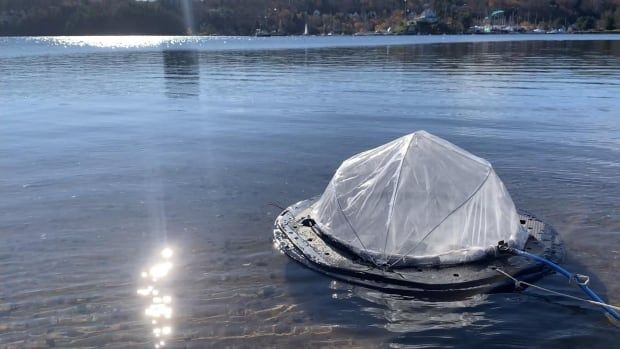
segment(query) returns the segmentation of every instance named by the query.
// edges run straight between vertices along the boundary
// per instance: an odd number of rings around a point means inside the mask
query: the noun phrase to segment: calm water
[[[272,248],[271,227],[278,210],[267,204],[273,201],[286,205],[321,193],[339,162],[353,154],[418,129],[430,131],[492,161],[518,205],[550,221],[562,233],[568,252],[565,266],[594,276],[593,286],[617,305],[620,297],[620,36],[522,36],[343,38],[81,38],[0,38],[0,348],[60,347],[152,348],[162,340],[171,348],[234,347],[413,347],[612,348],[620,341],[620,331],[596,309],[568,300],[535,293],[480,296],[458,302],[434,303],[396,297],[336,282],[294,264]],[[550,276],[539,284],[578,295],[561,277]],[[149,285],[158,289],[161,303],[151,304],[141,295]],[[152,268],[160,277],[155,282],[140,275]],[[169,260],[158,254],[167,246],[175,252]],[[155,325],[148,314],[163,315]]]

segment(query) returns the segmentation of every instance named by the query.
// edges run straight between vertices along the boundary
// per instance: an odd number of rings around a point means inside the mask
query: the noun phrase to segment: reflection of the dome
[[[155,261],[144,271],[140,274],[143,283],[136,293],[148,301],[144,313],[153,327],[154,344],[155,348],[160,348],[166,345],[166,340],[172,335],[172,314],[173,310],[172,303],[172,297],[167,287],[166,280],[169,275],[173,267],[172,261],[173,251],[170,247],[165,247],[160,253]]]
[[[164,67],[164,76],[166,84],[166,95],[172,98],[194,97],[200,95],[200,61],[198,52],[189,50],[164,50],[162,53]]]
[[[332,280],[330,287],[333,291],[332,298],[337,299],[348,299],[352,297],[360,298],[375,305],[360,308],[375,317],[385,321],[385,329],[391,332],[402,333],[425,331],[432,329],[443,329],[467,327],[472,325],[482,327],[490,325],[489,320],[485,318],[484,313],[480,307],[487,303],[487,295],[477,295],[462,300],[434,302],[404,296],[385,293]]]

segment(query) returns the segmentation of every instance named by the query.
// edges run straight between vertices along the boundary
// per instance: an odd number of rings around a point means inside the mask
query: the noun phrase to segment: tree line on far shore
[[[532,28],[550,29],[570,27],[580,31],[595,30],[620,30],[620,0],[342,0],[61,0],[0,0],[0,35],[86,35],[109,34],[147,34],[170,35],[198,34],[209,35],[253,35],[257,30],[267,33],[286,35],[302,34],[307,29],[309,34],[349,34],[378,31],[395,33],[406,32],[410,23],[426,10],[431,10],[438,20],[433,32],[452,33],[462,33],[472,26],[499,20],[499,16],[490,16],[494,11],[501,10],[501,23]]]

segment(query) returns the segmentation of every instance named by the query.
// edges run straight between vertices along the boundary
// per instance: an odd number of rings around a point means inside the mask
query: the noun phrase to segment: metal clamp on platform
[[[590,278],[589,276],[580,274],[573,274],[573,277],[570,279],[573,280],[579,285],[584,286],[589,284]]]

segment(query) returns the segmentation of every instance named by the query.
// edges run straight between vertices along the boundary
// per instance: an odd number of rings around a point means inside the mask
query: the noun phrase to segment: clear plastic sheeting
[[[489,163],[442,139],[423,131],[418,131],[381,146],[356,155],[343,162],[334,175],[320,199],[313,205],[311,214],[321,232],[366,260],[380,266],[441,265],[462,263],[481,259],[491,252],[500,240],[507,241],[511,246],[522,248],[529,234],[519,223],[516,208],[507,190]]]

